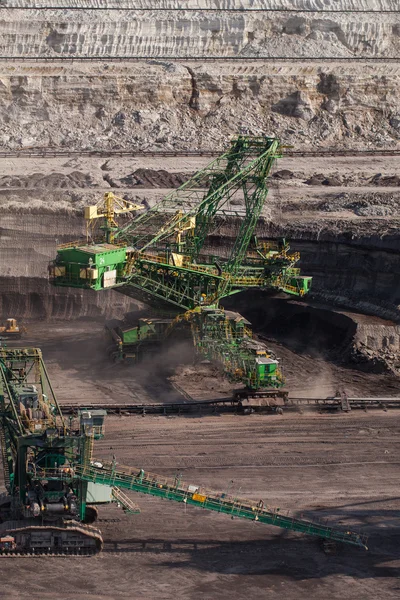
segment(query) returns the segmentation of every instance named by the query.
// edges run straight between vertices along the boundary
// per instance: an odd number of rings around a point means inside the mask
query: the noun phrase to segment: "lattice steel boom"
[[[58,248],[56,261],[51,265],[51,276],[55,285],[80,287],[101,290],[105,288],[118,288],[125,293],[157,304],[164,303],[186,310],[201,306],[216,305],[224,297],[252,287],[273,288],[301,296],[309,290],[312,278],[302,276],[294,266],[299,259],[298,253],[290,253],[288,244],[284,241],[259,242],[255,236],[255,229],[263,210],[268,191],[267,179],[276,158],[280,157],[280,142],[275,138],[258,138],[240,137],[233,141],[229,150],[147,211],[141,212],[126,225],[122,225],[113,232],[113,244],[95,239],[90,243],[72,243]]]

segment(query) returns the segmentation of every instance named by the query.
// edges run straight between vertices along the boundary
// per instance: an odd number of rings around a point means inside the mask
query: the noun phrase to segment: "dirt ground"
[[[349,414],[327,415],[310,414],[274,416],[150,417],[107,417],[105,438],[95,444],[95,456],[101,459],[116,456],[119,463],[166,475],[182,474],[183,480],[249,498],[268,500],[268,504],[296,514],[328,520],[332,524],[356,528],[369,535],[368,552],[352,547],[339,548],[336,555],[326,555],[315,539],[252,522],[248,522],[132,493],[143,513],[128,517],[114,505],[100,508],[99,517],[105,543],[103,554],[93,558],[14,558],[1,560],[2,579],[0,598],[40,600],[110,600],[115,598],[157,600],[200,598],[207,600],[234,599],[340,599],[393,599],[399,597],[400,555],[399,486],[400,415],[396,412],[353,412]],[[179,394],[166,379],[165,356],[151,365],[145,363],[138,367],[111,366],[103,353],[101,322],[83,321],[31,324],[23,345],[41,345],[59,402],[170,401]],[[331,393],[338,378],[345,382],[350,392],[395,395],[395,381],[387,380],[387,388],[382,388],[384,377],[352,371],[318,358],[315,362],[281,347],[287,373],[291,374],[291,390],[299,392],[320,373],[319,393]],[[309,369],[301,379],[293,376],[300,363]],[[189,359],[182,371],[193,369]],[[209,380],[221,381],[209,371]],[[168,370],[174,369],[175,357]]]
[[[138,364],[114,364],[106,354],[110,343],[105,335],[103,319],[81,319],[69,321],[25,322],[28,330],[23,340],[25,346],[36,346],[41,348],[58,400],[67,404],[102,403],[162,403],[182,400],[182,396],[174,386],[174,382],[196,400],[209,399],[229,396],[237,384],[231,384],[221,375],[221,371],[207,362],[200,362],[196,359],[190,339],[178,342],[172,347],[160,348],[159,353],[146,358]],[[400,396],[400,380],[393,375],[362,372],[331,361],[316,352],[313,339],[300,353],[275,340],[268,339],[266,343],[277,355],[284,373],[288,390],[293,397],[326,397],[334,394],[338,388],[344,389],[349,396],[363,395],[370,396],[384,395],[389,396]]]
[[[0,161],[0,204],[6,213],[60,214],[62,219],[65,214],[82,214],[83,207],[97,202],[105,192],[112,190],[128,199],[152,206],[198,171],[206,167],[211,161],[210,157],[136,157],[114,158],[88,157],[54,158],[18,157]],[[397,172],[398,156],[370,157],[351,156],[343,157],[311,157],[306,158],[286,156],[279,160],[269,181],[269,196],[262,215],[269,219],[272,210],[275,223],[293,221],[304,223],[316,218],[323,224],[334,219],[345,222],[354,221],[362,227],[366,218],[374,217],[379,225],[389,217],[399,219],[400,182]]]

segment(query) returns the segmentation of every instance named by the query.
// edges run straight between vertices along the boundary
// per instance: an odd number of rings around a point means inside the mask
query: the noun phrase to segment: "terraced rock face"
[[[161,150],[223,149],[233,134],[278,135],[285,144],[301,149],[328,147],[342,148],[397,148],[400,140],[400,60],[400,24],[397,0],[214,0],[122,0],[69,0],[69,11],[64,0],[35,0],[35,8],[24,0],[4,0],[0,30],[0,149],[34,148]],[[325,296],[349,299],[355,304],[370,295],[377,306],[396,311],[400,296],[397,283],[397,231],[399,182],[397,168],[387,162],[372,164],[352,177],[345,160],[334,168],[290,165],[291,176],[285,181],[284,204],[279,211],[279,197],[274,198],[272,218],[266,232],[277,236],[287,233],[302,248],[305,266]],[[22,314],[37,306],[37,314],[54,315],[72,310],[84,314],[107,312],[116,301],[91,295],[85,304],[80,293],[55,297],[47,288],[47,260],[53,256],[56,242],[72,240],[83,227],[76,217],[85,204],[94,202],[105,190],[118,189],[132,200],[154,203],[166,190],[177,186],[203,164],[201,159],[194,165],[178,159],[173,164],[132,161],[121,166],[115,161],[84,162],[74,159],[61,164],[11,165],[0,172],[0,205],[3,210],[0,275],[3,279],[3,298],[25,289],[28,300],[19,300]],[[31,296],[47,292],[52,299],[42,305]],[[142,57],[137,60],[101,60],[105,58]],[[127,306],[124,298],[115,304],[119,312]],[[82,57],[92,60],[62,61]]]
[[[0,54],[4,56],[50,56],[59,55],[99,57],[109,56],[168,57],[225,56],[316,57],[397,56],[400,47],[399,24],[395,14],[365,13],[330,13],[308,12],[284,13],[247,11],[175,11],[162,10],[132,11],[102,11],[97,13],[81,10],[68,13],[55,10],[33,10],[29,11],[5,10],[1,26]]]
[[[57,64],[0,62],[0,148],[43,147],[57,147],[81,149],[101,149],[120,148],[141,150],[150,149],[222,149],[230,137],[238,133],[279,135],[284,142],[299,147],[395,147],[400,141],[400,110],[397,102],[400,92],[400,68],[398,64],[372,63],[364,64],[315,62],[310,64],[262,62],[230,63],[223,62],[209,63],[151,61],[135,63]]]
[[[77,10],[65,10],[65,0],[36,0],[35,8],[24,0],[5,0],[0,23],[0,119],[4,122],[0,132],[0,148],[39,147],[100,148],[222,148],[233,133],[278,134],[286,143],[298,146],[395,146],[400,138],[400,112],[397,101],[400,91],[400,70],[396,57],[400,56],[400,22],[396,0],[343,0],[322,2],[315,0],[241,0],[200,0],[180,2],[176,0],[144,1],[72,0],[67,5]],[[86,62],[35,62],[40,57],[47,59],[85,58]],[[110,62],[105,59],[136,57],[140,61]],[[2,62],[1,57],[14,57],[14,61]]]
[[[92,56],[136,56],[151,57],[263,55],[270,56],[349,56],[355,55],[376,56],[395,56],[399,46],[398,17],[395,12],[398,8],[393,0],[353,2],[355,0],[336,2],[299,1],[253,2],[201,2],[128,2],[124,3],[100,2],[98,6],[124,10],[111,10],[89,11],[96,5],[85,0],[68,3],[75,11],[57,10],[57,6],[66,7],[66,2],[38,2],[35,8],[28,10],[31,3],[10,1],[5,4],[15,8],[3,11],[1,53],[19,57],[31,54],[47,55],[62,54]],[[53,7],[53,10],[43,10],[42,6]],[[19,5],[26,10],[15,10]]]
[[[319,0],[68,0],[68,6],[78,8],[125,9],[133,9],[152,10],[156,9],[173,10],[232,10],[239,11],[244,10],[251,11],[285,9],[289,10],[311,10],[327,12],[338,12],[347,10],[360,11],[396,11],[398,7],[397,0],[324,0],[324,3]],[[10,7],[45,7],[64,8],[67,0],[37,0],[28,4],[26,0],[2,0],[2,5]]]

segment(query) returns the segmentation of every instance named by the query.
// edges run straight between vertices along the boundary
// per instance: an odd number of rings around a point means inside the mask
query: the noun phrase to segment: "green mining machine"
[[[83,464],[90,459],[94,439],[103,435],[104,410],[96,414],[81,413],[78,430],[73,430],[65,420],[58,404],[39,350],[34,348],[22,349],[0,348],[0,435],[6,492],[0,496],[0,551],[31,551],[36,548],[53,551],[64,548],[92,552],[100,549],[102,544],[100,532],[84,522],[93,516],[88,506],[92,502],[106,498],[103,488],[99,490],[76,478],[72,470],[72,464]]]
[[[136,362],[145,354],[148,355],[159,350],[160,344],[168,344],[171,335],[175,334],[174,340],[186,338],[187,328],[182,327],[182,322],[189,322],[195,347],[198,353],[203,357],[219,364],[230,381],[240,384],[244,384],[244,388],[236,390],[234,397],[238,400],[251,395],[266,395],[269,387],[268,395],[287,398],[287,392],[281,389],[285,383],[275,354],[262,343],[254,339],[250,327],[250,322],[238,313],[214,307],[201,307],[179,315],[175,318],[139,318],[137,326],[125,328],[107,328],[113,344],[110,348],[110,354],[115,362],[125,361],[131,359]]]
[[[167,306],[190,321],[197,350],[202,354],[220,362],[231,379],[243,382],[248,389],[256,391],[263,387],[278,388],[283,385],[283,379],[276,360],[266,347],[255,343],[250,329],[241,316],[223,311],[219,304],[223,298],[251,288],[273,289],[302,297],[311,288],[311,277],[303,276],[295,265],[300,257],[298,253],[292,253],[286,240],[263,240],[256,236],[256,228],[265,218],[263,212],[268,191],[267,180],[275,160],[281,155],[279,139],[263,137],[240,137],[232,142],[228,151],[148,210],[141,210],[127,222],[118,225],[116,217],[124,218],[129,211],[138,210],[137,206],[107,194],[103,203],[86,209],[87,240],[58,247],[56,260],[50,266],[51,280],[56,286],[69,286],[94,290],[114,289],[159,308]],[[147,322],[125,331],[114,331],[115,358],[137,357],[140,351],[163,336],[162,325],[152,326]],[[169,336],[170,322],[164,324],[164,334]],[[96,234],[96,224],[102,223],[100,236]],[[180,316],[172,321],[179,322]]]
[[[282,514],[262,501],[257,502],[207,490],[199,485],[185,484],[177,477],[169,479],[131,467],[116,469],[116,462],[106,463],[93,459],[94,441],[104,436],[104,411],[80,410],[78,419],[65,419],[58,404],[39,349],[33,348],[12,349],[0,348],[0,439],[6,492],[0,495],[0,555],[25,554],[94,554],[102,550],[103,542],[101,532],[94,524],[97,516],[96,505],[115,502],[129,513],[139,513],[139,509],[123,491],[129,490],[226,514],[231,516],[274,525],[285,529],[366,548],[366,538],[355,532],[338,529],[314,522]]]

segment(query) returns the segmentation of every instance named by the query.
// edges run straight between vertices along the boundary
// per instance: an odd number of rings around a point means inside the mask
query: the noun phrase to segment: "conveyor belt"
[[[320,523],[301,519],[282,514],[279,509],[271,509],[262,501],[257,502],[206,490],[199,486],[183,483],[178,478],[170,479],[148,473],[141,469],[129,468],[128,472],[116,471],[112,465],[104,465],[100,468],[89,465],[78,465],[75,470],[82,480],[138,492],[226,514],[235,517],[247,519],[277,526],[281,528],[315,536],[323,539],[327,539],[361,547],[367,549],[367,538],[354,531],[337,529]]]
[[[106,410],[108,414],[137,415],[164,415],[196,413],[200,414],[227,413],[240,413],[251,411],[266,413],[282,412],[297,410],[303,407],[316,410],[342,410],[342,397],[327,397],[325,398],[290,398],[287,403],[274,403],[271,399],[263,404],[261,399],[249,399],[241,403],[231,398],[222,398],[198,401],[165,403],[141,404],[93,403],[89,402],[81,405],[71,404],[62,404],[62,413],[71,415],[76,414],[79,409],[84,408],[90,410],[96,410],[101,409]],[[355,398],[348,397],[347,401],[350,409],[369,409],[373,408],[386,410],[390,408],[400,408],[400,397],[375,397]]]

